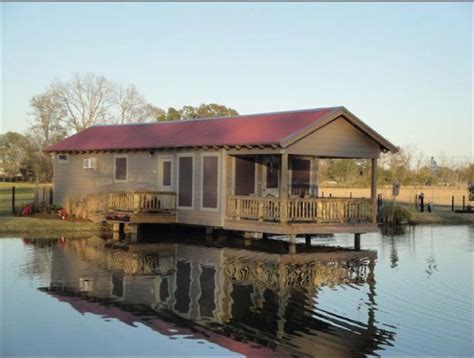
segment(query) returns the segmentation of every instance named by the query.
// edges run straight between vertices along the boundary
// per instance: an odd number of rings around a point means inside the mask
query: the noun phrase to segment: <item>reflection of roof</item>
[[[82,314],[87,313],[98,315],[105,319],[112,318],[116,319],[130,326],[136,327],[135,323],[141,323],[165,336],[182,335],[192,336],[193,339],[203,339],[216,344],[222,347],[249,357],[266,356],[272,356],[276,353],[267,348],[241,342],[236,341],[203,328],[196,329],[196,326],[191,329],[183,328],[170,323],[156,317],[156,312],[152,312],[155,316],[145,320],[131,312],[125,310],[126,307],[107,307],[99,303],[88,301],[85,297],[75,296],[68,293],[64,295],[58,292],[51,291],[44,288],[39,289],[58,299],[59,301],[67,303],[73,308]]]

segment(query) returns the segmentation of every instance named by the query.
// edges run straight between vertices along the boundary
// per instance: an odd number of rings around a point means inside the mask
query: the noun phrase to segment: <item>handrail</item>
[[[92,194],[86,196],[80,199],[70,200],[76,211],[80,212],[82,216],[87,216],[91,214],[99,214],[114,211],[120,211],[134,213],[169,212],[176,212],[176,193],[165,191],[117,191],[115,192],[108,192]]]
[[[325,223],[338,223],[342,224],[349,223],[372,222],[374,213],[371,199],[351,198],[289,198],[283,201],[278,198],[239,196],[232,196],[228,198],[227,207],[227,217],[231,219],[274,222],[302,222]]]

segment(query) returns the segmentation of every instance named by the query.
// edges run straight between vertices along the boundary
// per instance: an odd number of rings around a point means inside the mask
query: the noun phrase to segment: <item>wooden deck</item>
[[[372,199],[350,198],[298,198],[292,197],[285,199],[251,196],[229,196],[227,202],[227,207],[223,214],[224,229],[230,230],[276,234],[353,233],[375,232],[377,228],[375,221],[374,207]],[[139,224],[151,223],[160,224],[180,223],[177,215],[176,196],[174,192],[148,192],[123,192],[101,193],[86,196],[80,199],[70,201],[71,211],[78,216],[88,218],[94,221],[102,221],[106,220]],[[194,225],[201,225],[198,221]]]
[[[232,196],[228,200],[225,228],[232,230],[237,230],[263,232],[277,234],[348,233],[363,233],[376,231],[375,215],[373,202],[371,199],[351,198],[290,198],[286,199],[239,196]]]
[[[120,192],[102,193],[89,195],[82,198],[69,200],[70,210],[79,216],[90,219],[94,221],[104,221],[109,214],[123,215],[123,220],[118,219],[110,221],[124,221],[137,224],[144,223],[168,224],[177,222],[176,207],[176,194],[173,192],[158,192],[145,191],[141,192]]]

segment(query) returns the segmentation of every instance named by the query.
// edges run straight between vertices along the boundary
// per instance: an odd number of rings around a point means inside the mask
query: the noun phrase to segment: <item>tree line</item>
[[[377,173],[377,184],[380,186],[387,185],[391,185],[396,181],[405,186],[429,186],[433,185],[462,187],[474,182],[474,165],[471,160],[462,162],[447,158],[438,158],[437,163],[437,169],[433,171],[431,165],[431,157],[424,156],[413,144],[400,149],[398,153],[388,153],[382,154],[378,160]],[[371,178],[371,165],[370,160],[336,159],[326,159],[321,161],[320,172],[320,179],[323,185],[335,185],[345,187],[369,187]]]
[[[121,124],[190,119],[221,116],[235,116],[239,114],[235,109],[222,105],[213,103],[196,106],[185,105],[180,108],[169,107],[165,110],[148,102],[133,84],[125,85],[109,81],[103,75],[87,74],[76,74],[67,80],[55,80],[43,92],[30,98],[28,115],[30,119],[30,126],[25,133],[10,132],[0,135],[0,176],[4,178],[13,178],[19,176],[23,180],[42,182],[52,181],[52,162],[50,156],[41,151],[47,146],[57,142],[69,135],[79,132],[91,126],[99,124]],[[403,148],[396,154],[383,154],[378,162],[378,185],[390,185],[395,179],[403,185],[464,185],[474,181],[474,164],[441,160],[437,172],[431,172],[430,160],[413,146]],[[327,159],[321,162],[321,181],[341,186],[354,187],[367,187],[370,182],[370,161],[364,160]]]
[[[69,80],[56,80],[49,84],[45,91],[32,97],[29,102],[29,127],[25,133],[9,132],[0,135],[0,176],[8,179],[16,177],[25,180],[41,182],[52,181],[52,162],[50,156],[41,151],[46,147],[63,139],[67,136],[81,131],[91,126],[101,124],[120,124],[189,119],[222,116],[234,116],[239,114],[235,109],[222,105],[213,103],[200,105],[196,107],[189,105],[178,108],[171,107],[165,110],[148,102],[133,84],[125,85],[113,82],[100,75],[89,73],[85,74],[74,74]]]

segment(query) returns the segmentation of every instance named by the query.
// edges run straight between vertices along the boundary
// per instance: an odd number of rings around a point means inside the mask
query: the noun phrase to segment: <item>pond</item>
[[[393,233],[381,233],[362,235],[362,251],[352,251],[353,240],[349,234],[313,238],[311,248],[298,238],[297,254],[288,254],[288,243],[282,240],[260,240],[252,242],[226,238],[151,236],[140,242],[126,244],[97,237],[82,239],[0,239],[1,257],[1,355],[69,355],[240,356],[329,356],[456,355],[473,356],[473,272],[474,226],[419,226]]]

